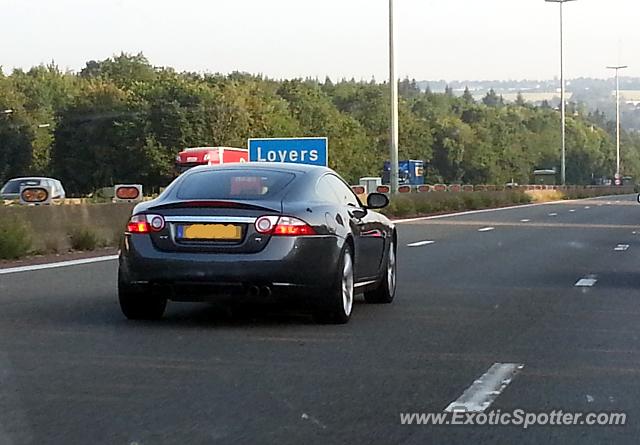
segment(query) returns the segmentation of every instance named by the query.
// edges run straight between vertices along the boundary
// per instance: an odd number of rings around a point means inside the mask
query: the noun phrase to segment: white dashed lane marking
[[[613,249],[616,251],[627,251],[630,247],[630,245],[626,244],[619,244]]]
[[[577,211],[574,209],[569,210],[570,213],[573,213]]]
[[[575,287],[593,287],[597,282],[597,276],[593,275],[589,275],[579,280],[575,283]]]
[[[524,364],[504,363],[495,363],[485,374],[480,377],[456,400],[447,406],[444,412],[483,412],[489,408],[496,399],[512,381],[515,376],[524,368]]]
[[[525,223],[527,222],[529,222],[532,220],[528,219],[523,219],[519,221]]]
[[[549,213],[549,215],[547,216],[553,217],[558,216],[558,213]]]
[[[495,228],[493,227],[485,227],[477,230],[479,231],[477,232],[489,232],[495,230]]]
[[[407,247],[419,247],[433,244],[436,242],[427,240],[425,241],[421,241],[408,244],[407,243]]]

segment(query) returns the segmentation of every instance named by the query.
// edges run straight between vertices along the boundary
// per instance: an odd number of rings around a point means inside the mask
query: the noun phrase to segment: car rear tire
[[[343,250],[339,263],[336,282],[332,287],[327,294],[319,297],[324,299],[320,307],[314,314],[316,321],[325,324],[346,324],[350,319],[352,313],[355,293],[354,282],[354,268],[352,248],[348,245]]]
[[[371,291],[365,292],[365,302],[372,304],[389,304],[393,302],[396,293],[397,277],[397,265],[395,244],[393,240],[390,243],[389,249],[385,265],[384,274],[379,285],[379,287]]]
[[[119,280],[118,285],[118,290],[119,302],[122,313],[130,320],[157,320],[161,319],[165,311],[167,303],[167,299],[152,294],[149,290],[142,287],[132,285],[123,281]]]

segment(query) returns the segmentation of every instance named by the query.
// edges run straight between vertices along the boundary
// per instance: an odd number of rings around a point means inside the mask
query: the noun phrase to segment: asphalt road
[[[494,211],[399,224],[399,287],[396,301],[390,306],[357,305],[351,323],[345,326],[316,326],[309,317],[269,307],[238,315],[209,305],[170,304],[165,320],[155,323],[129,322],[119,312],[115,291],[116,261],[0,276],[0,444],[219,444],[303,443],[307,444],[554,443],[562,444],[637,443],[640,425],[640,206],[629,196]],[[401,425],[400,413],[441,413],[497,362],[525,366],[502,387],[486,412],[524,410],[528,412],[625,412],[626,426],[538,426],[526,429],[514,426],[449,426]]]

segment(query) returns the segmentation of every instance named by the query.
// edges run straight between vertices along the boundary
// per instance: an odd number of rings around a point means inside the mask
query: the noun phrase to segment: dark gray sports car
[[[129,319],[156,319],[162,317],[167,301],[212,301],[226,298],[235,303],[257,299],[291,299],[305,304],[322,323],[346,323],[351,316],[355,292],[364,292],[366,301],[372,303],[391,303],[395,295],[396,281],[396,251],[397,237],[394,225],[384,216],[371,210],[385,207],[389,201],[384,194],[369,194],[367,205],[363,205],[346,182],[329,168],[290,164],[248,163],[194,168],[176,179],[157,199],[137,205],[129,222],[121,248],[118,281],[119,300],[122,311]]]

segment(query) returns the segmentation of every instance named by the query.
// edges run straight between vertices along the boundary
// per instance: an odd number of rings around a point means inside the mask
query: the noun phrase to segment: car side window
[[[339,198],[332,185],[329,179],[329,176],[324,176],[320,178],[316,186],[316,192],[318,196],[331,202],[339,204],[342,204],[342,202]]]
[[[356,207],[361,207],[359,200],[350,187],[346,185],[343,181],[336,176],[332,175],[327,175],[322,179],[326,178],[334,192],[337,196],[341,204]]]
[[[64,187],[63,187],[61,182],[60,181],[56,181],[57,186],[59,194],[62,195],[66,194],[65,193]]]

